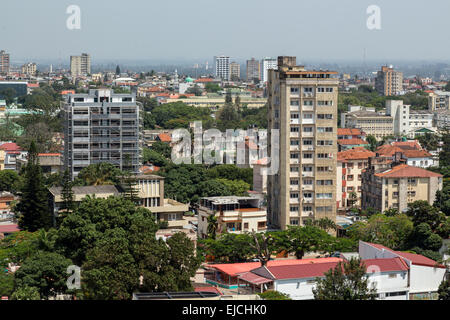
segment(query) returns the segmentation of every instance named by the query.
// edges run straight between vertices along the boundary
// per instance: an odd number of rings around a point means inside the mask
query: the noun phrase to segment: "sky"
[[[13,63],[46,59],[68,62],[70,55],[78,55],[84,52],[91,54],[92,62],[128,60],[159,61],[212,61],[213,56],[224,54],[238,61],[253,57],[260,58],[265,56],[296,55],[298,61],[311,59],[328,61],[351,60],[362,61],[364,54],[367,60],[419,60],[424,61],[439,60],[450,61],[450,44],[448,40],[450,1],[444,0],[228,0],[131,0],[125,1],[105,0],[3,0],[0,16],[0,48],[9,52]],[[368,5],[376,5],[380,8],[381,30],[368,30],[366,23],[369,16],[366,12]],[[71,5],[79,6],[81,13],[81,29],[69,30],[65,24],[70,15],[65,10]]]

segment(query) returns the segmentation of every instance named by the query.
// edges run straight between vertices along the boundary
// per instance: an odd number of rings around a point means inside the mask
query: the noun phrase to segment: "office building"
[[[230,80],[234,81],[238,81],[240,78],[240,64],[236,62],[232,62],[231,64],[230,62]]]
[[[6,75],[9,73],[10,69],[10,55],[3,50],[1,50],[0,53],[0,74],[5,75]]]
[[[381,70],[377,72],[377,76],[375,80],[375,88],[381,95],[387,96],[398,95],[403,89],[403,72],[395,71],[392,66],[386,67],[388,66],[382,66]]]
[[[140,130],[142,113],[140,105],[137,105],[135,94],[115,94],[112,89],[95,89],[86,94],[69,94],[64,107],[65,117],[64,125],[65,153],[65,166],[69,168],[70,173],[74,178],[84,168],[91,164],[106,162],[110,163],[122,170],[130,170],[137,173],[140,164],[141,146]]]
[[[436,90],[433,92],[429,93],[428,100],[428,108],[430,111],[445,110],[449,110],[450,108],[450,92],[444,91]]]
[[[80,55],[82,56],[71,56],[70,59],[70,68],[72,77],[84,76],[90,74],[91,74],[91,58],[89,54],[84,53]]]
[[[216,56],[215,55],[214,60],[215,66],[214,64],[215,72],[215,77],[226,81],[230,80],[230,58],[231,57],[222,55],[220,56]]]
[[[264,83],[268,81],[268,70],[276,70],[278,65],[277,64],[277,59],[266,57],[261,60],[261,66],[260,64],[261,70],[261,74],[260,78],[263,83],[264,81]]]
[[[306,70],[303,66],[296,66],[296,57],[278,57],[278,70],[268,70],[268,133],[268,150],[271,150],[272,129],[279,129],[279,170],[277,174],[268,176],[268,218],[271,226],[283,229],[290,225],[303,225],[307,219],[318,219],[326,217],[334,221],[336,216],[336,174],[337,152],[337,137],[338,73],[333,71]],[[269,155],[273,161],[277,155]]]
[[[247,60],[246,65],[246,77],[247,81],[259,81],[261,76],[260,65],[259,61],[252,58],[251,60]]]

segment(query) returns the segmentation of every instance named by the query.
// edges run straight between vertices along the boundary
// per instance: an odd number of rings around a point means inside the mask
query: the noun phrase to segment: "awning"
[[[272,282],[272,280],[259,276],[251,272],[247,272],[247,273],[242,274],[238,277],[239,279],[255,285],[258,285],[266,283]]]

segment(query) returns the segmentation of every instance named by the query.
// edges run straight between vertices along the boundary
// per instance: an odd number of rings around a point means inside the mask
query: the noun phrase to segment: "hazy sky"
[[[47,58],[68,61],[68,56],[86,52],[91,54],[93,63],[102,60],[196,60],[200,63],[212,59],[213,55],[225,54],[239,60],[254,57],[286,55],[296,55],[299,62],[303,59],[336,60],[362,60],[365,47],[367,60],[409,59],[414,60],[450,60],[450,44],[448,32],[450,28],[450,1],[446,0],[235,0],[131,0],[125,1],[105,0],[3,0],[0,15],[0,49],[4,49],[11,53],[12,62]],[[81,30],[66,29],[66,8],[73,4],[81,7]],[[381,30],[368,30],[366,8],[373,3],[381,8]]]

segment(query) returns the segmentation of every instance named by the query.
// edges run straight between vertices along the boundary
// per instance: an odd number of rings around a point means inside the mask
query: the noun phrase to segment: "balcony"
[[[303,145],[302,147],[302,151],[314,151],[314,147],[310,145]]]
[[[304,124],[314,124],[315,122],[315,120],[313,119],[302,119],[301,123]]]
[[[300,146],[298,145],[291,145],[290,147],[290,151],[300,151]]]
[[[299,138],[300,137],[300,133],[298,132],[290,132],[290,137],[293,138]]]
[[[314,132],[302,132],[302,137],[314,137]]]
[[[311,171],[305,171],[307,172],[302,172],[302,177],[314,177],[314,173]]]
[[[300,160],[298,159],[290,159],[290,164],[299,164],[300,162]]]
[[[303,203],[305,204],[309,204],[313,203],[313,198],[303,198]]]
[[[314,106],[310,106],[304,105],[302,107],[302,111],[314,111]]]
[[[310,185],[302,185],[302,191],[310,191],[314,190],[314,186],[312,184]]]
[[[303,158],[302,160],[302,164],[314,164],[314,158]]]
[[[300,109],[299,105],[290,105],[290,111],[297,112],[301,111],[300,110]]]
[[[304,92],[303,95],[304,98],[312,98],[314,97],[314,93],[312,92]]]
[[[300,119],[291,119],[290,122],[291,125],[296,125],[300,124]]]
[[[292,191],[299,191],[300,189],[299,185],[290,185],[289,190]]]
[[[300,199],[298,198],[290,198],[289,203],[292,204],[298,204],[300,203]]]

